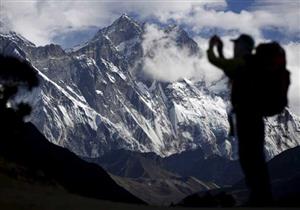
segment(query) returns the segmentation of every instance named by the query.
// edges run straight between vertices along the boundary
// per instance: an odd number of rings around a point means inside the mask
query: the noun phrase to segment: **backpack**
[[[254,54],[255,61],[256,85],[255,83],[256,88],[257,102],[257,107],[261,114],[266,117],[275,115],[281,113],[285,108],[288,104],[288,90],[290,83],[290,72],[286,68],[286,57],[284,49],[276,42],[269,43],[264,43],[257,46],[255,56]]]

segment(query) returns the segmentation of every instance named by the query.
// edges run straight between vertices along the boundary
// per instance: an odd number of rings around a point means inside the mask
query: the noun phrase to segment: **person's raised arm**
[[[244,64],[244,63],[243,59],[226,59],[223,54],[223,43],[221,39],[217,36],[213,36],[209,41],[209,47],[207,51],[207,55],[208,59],[210,62],[211,63],[222,70],[223,70],[226,75],[231,78],[235,75],[234,74],[239,67],[239,66]],[[218,57],[216,56],[214,52],[214,48],[215,46],[217,47],[218,55]]]

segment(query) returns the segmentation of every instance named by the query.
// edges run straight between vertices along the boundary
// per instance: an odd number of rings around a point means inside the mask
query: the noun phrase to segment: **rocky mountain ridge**
[[[13,55],[30,61],[40,74],[41,85],[32,95],[20,96],[16,100],[31,100],[34,108],[30,119],[45,136],[53,143],[67,148],[80,156],[87,157],[99,157],[109,151],[117,149],[123,149],[141,152],[153,152],[163,157],[189,150],[201,149],[206,157],[215,154],[232,159],[237,158],[235,142],[228,138],[229,126],[227,112],[229,102],[226,93],[219,94],[213,91],[220,83],[216,82],[214,86],[209,86],[203,81],[194,81],[188,78],[173,82],[163,82],[151,79],[143,74],[142,61],[145,56],[142,45],[145,25],[137,22],[126,15],[122,16],[109,26],[98,31],[93,38],[84,44],[66,52],[58,45],[54,44],[38,47],[17,34],[12,32],[0,33],[0,54]],[[266,119],[266,154],[269,159],[285,150],[300,145],[300,118],[287,109],[281,116]],[[190,49],[190,53],[201,55],[201,51],[194,40],[183,30],[178,27],[167,27],[164,31],[176,38],[177,47]]]

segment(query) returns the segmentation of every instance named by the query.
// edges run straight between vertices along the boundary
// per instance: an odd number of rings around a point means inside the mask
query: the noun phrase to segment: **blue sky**
[[[5,23],[7,27],[19,33],[37,45],[45,45],[53,42],[69,46],[88,39],[92,36],[95,31],[110,24],[123,13],[131,15],[139,21],[149,21],[161,24],[175,23],[182,26],[198,43],[203,50],[207,47],[208,38],[215,33],[220,34],[225,42],[225,53],[230,56],[232,46],[228,39],[236,37],[241,33],[248,33],[254,37],[257,43],[270,40],[277,40],[285,47],[288,57],[288,67],[292,73],[292,86],[290,90],[291,105],[296,112],[300,115],[300,93],[299,95],[300,85],[300,0],[180,0],[114,0],[110,1],[100,0],[29,0],[1,0],[0,9],[0,20]],[[203,63],[204,67],[211,68],[208,63]]]
[[[251,5],[252,7],[254,3],[255,5],[255,1],[253,0],[245,0],[247,1],[239,0],[228,0],[226,1],[228,5],[228,10],[230,10],[234,12],[239,12],[243,10],[247,10],[247,9],[251,8]]]

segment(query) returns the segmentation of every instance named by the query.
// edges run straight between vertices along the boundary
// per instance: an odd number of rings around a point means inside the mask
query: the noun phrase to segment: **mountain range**
[[[122,15],[109,26],[101,29],[89,40],[81,45],[65,50],[58,45],[52,44],[38,47],[15,32],[8,31],[0,33],[0,53],[7,55],[12,55],[28,60],[39,72],[41,84],[32,94],[20,96],[15,100],[26,100],[31,102],[34,108],[30,120],[46,137],[50,142],[69,149],[81,157],[92,158],[100,157],[110,151],[121,149],[139,152],[153,152],[162,157],[168,156],[190,150],[201,149],[206,157],[213,155],[217,155],[230,159],[237,159],[236,142],[228,137],[229,127],[227,111],[229,106],[229,93],[224,85],[224,79],[210,83],[203,81],[195,81],[191,78],[186,78],[173,82],[158,81],[147,76],[143,71],[143,58],[152,55],[145,54],[142,45],[144,38],[146,23],[139,23],[126,15]],[[266,155],[269,159],[287,149],[300,145],[300,119],[287,108],[282,115],[266,119]],[[199,48],[196,42],[181,28],[177,26],[169,26],[161,29],[177,44],[178,49],[188,49],[190,54],[201,57],[203,49]]]

